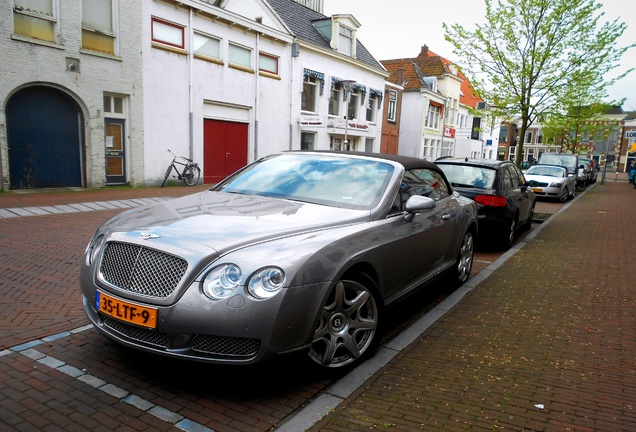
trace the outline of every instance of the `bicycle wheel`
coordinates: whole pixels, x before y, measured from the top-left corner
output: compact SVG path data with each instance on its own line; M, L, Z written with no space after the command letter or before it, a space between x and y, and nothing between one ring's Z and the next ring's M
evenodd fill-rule
M192 164L187 166L182 176L183 180L186 185L191 186L197 184L200 178L200 168L196 165Z
M163 187L169 176L172 170L173 166L172 163L167 169L165 173L163 181L161 185L161 187Z

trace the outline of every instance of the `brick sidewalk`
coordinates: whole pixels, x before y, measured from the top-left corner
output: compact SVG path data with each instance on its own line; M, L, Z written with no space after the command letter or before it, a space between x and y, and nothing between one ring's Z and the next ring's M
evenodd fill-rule
M610 181L598 184L574 202L570 208L558 214L538 235L405 350L330 414L312 427L310 431L375 430L447 430L636 431L636 288L632 274L636 261L636 191L628 183Z

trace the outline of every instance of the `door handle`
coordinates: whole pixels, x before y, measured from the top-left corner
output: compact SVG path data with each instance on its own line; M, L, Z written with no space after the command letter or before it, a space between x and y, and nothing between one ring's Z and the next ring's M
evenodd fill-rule
M451 219L451 215L447 213L442 216L442 220L446 221Z

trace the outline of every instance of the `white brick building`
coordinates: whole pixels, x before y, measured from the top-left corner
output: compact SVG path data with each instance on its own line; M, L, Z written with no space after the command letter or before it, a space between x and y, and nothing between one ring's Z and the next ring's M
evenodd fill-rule
M141 67L139 23L141 19L141 9L138 2L114 0L108 5L90 0L11 0L0 3L0 77L0 175L2 189L38 188L52 186L96 187L106 184L108 175L110 182L140 184L144 177Z

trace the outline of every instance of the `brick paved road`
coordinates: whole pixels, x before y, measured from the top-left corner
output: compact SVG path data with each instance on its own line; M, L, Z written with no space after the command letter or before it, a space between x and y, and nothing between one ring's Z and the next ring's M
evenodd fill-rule
M131 351L113 344L89 327L81 309L76 272L83 249L96 227L117 210L67 215L54 215L0 220L0 259L4 266L0 270L0 295L9 300L0 304L3 319L0 323L0 425L17 430L30 427L64 430L108 429L137 430L192 430L265 431L298 410L311 399L320 394L333 382L332 378L315 371L298 371L292 360L249 370L187 364ZM79 202L107 200L105 194L96 191L71 195ZM68 202L68 196L48 196L45 205L57 205ZM0 208L14 207L21 199L7 203L6 196L0 196ZM169 188L167 196L192 192L186 188ZM349 427L365 429L370 425L355 418ZM34 345L12 350L1 350L34 340ZM495 259L483 254L482 267ZM337 422L325 427L341 430ZM431 296L423 298L424 302L436 301ZM382 428L392 427L393 423L382 423ZM408 375L400 374L397 384ZM156 191L149 190L147 196L154 196ZM426 368L437 367L435 361ZM446 361L443 355L437 362Z

